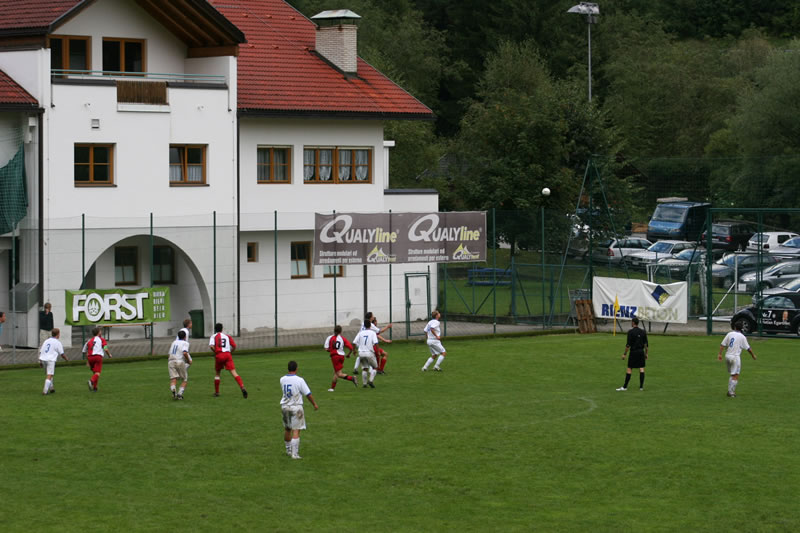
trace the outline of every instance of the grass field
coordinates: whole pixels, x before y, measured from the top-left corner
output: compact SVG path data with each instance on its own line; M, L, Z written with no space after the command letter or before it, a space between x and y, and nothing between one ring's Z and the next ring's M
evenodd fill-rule
M745 357L737 399L726 398L725 364L716 361L718 337L652 337L645 390L615 391L624 378L623 337L598 334L444 341L449 354L441 373L419 371L428 354L422 342L391 346L386 376L378 376L374 391L342 382L329 394L330 362L323 350L236 357L236 363L251 396L244 400L230 375L223 375L222 396L214 399L212 358L195 358L184 402L170 399L166 360L105 365L98 394L86 391L86 367L57 367L55 395L42 397L43 371L31 369L0 372L2 482L1 531L663 531L800 531L800 472L797 385L800 369L796 342L789 339L753 340L757 361ZM291 461L283 451L278 382L289 359L296 359L321 408L316 412L306 403L308 430L301 435L301 461Z

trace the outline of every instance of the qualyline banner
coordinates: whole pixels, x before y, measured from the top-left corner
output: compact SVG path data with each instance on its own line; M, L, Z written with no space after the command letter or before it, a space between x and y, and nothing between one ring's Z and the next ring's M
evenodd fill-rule
M170 300L168 287L155 287L135 289L103 289L65 290L66 324L75 326L135 323L148 323L170 320Z
M314 265L343 265L376 264L471 262L486 261L487 246L486 239L486 212L441 212L437 213L377 213L371 214L357 213L315 214L315 232Z
M688 291L686 282L679 282L668 284L658 284L645 281L620 278L594 277L592 298L595 317L612 319L616 316L617 320L628 319L637 316L640 320L667 323L687 323L688 315Z

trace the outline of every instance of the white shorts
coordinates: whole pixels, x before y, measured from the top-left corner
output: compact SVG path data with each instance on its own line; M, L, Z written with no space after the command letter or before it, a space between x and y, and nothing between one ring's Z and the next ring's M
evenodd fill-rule
M358 362L361 368L371 367L372 368L377 368L378 366L376 357L374 353L359 353Z
M730 375L739 374L741 370L741 359L739 356L735 357L730 357L730 358L726 356L725 360L726 360L727 369Z
M440 340L432 339L427 341L430 352L432 356L436 356L445 353L446 351L442 344Z
M282 415L284 427L285 429L296 430L305 430L306 428L304 412L303 407L282 407Z
M40 362L43 366L47 375L53 375L55 369L56 361L48 361L40 360Z
M188 370L185 361L175 360L169 360L168 364L169 376L170 380L179 378L183 381L188 381Z

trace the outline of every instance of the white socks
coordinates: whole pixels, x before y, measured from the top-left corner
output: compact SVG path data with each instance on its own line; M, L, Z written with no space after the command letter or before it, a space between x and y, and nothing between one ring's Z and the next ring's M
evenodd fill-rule
M368 373L367 369L362 368L362 385L366 385L366 384L368 380L369 373Z
M181 396L183 395L185 389L182 385L178 391L178 395Z
M441 363L445 359L444 355L439 355L435 365L434 366L435 368L439 368Z
M372 382L373 382L375 377L377 373L377 370L373 368L372 367L369 371L369 381Z
M433 357L432 356L428 358L428 359L423 367L423 370L426 370L434 361Z
M732 395L735 394L735 390L737 385L738 385L738 380L736 379L730 378L729 380L728 389L728 393Z
M52 387L53 387L52 380L46 378L43 391L43 394L47 394Z
M291 446L291 442L293 441L289 440L291 441L284 441L285 444L286 454L290 456L292 455Z
M291 452L292 457L299 456L299 444L300 440L299 438L295 439L293 438L290 442Z

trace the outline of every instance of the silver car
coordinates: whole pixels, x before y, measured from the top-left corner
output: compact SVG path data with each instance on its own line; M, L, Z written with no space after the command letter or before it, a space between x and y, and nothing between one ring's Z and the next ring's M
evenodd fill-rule
M747 246L747 250L752 251L757 251L760 247L765 251L770 251L778 247L790 239L798 237L798 234L785 231L771 231L769 232L755 233L749 240Z
M658 261L660 275L669 272L669 276L674 279L686 279L690 268L694 268L696 272L697 265L703 262L707 254L705 249L701 248L687 248L676 255Z
M800 237L794 237L784 242L778 246L769 250L769 253L781 257L800 258Z
M655 264L660 260L676 256L677 254L686 249L695 248L697 244L689 241L662 240L647 248L647 250L638 252L630 255L626 260L631 267L645 269L648 264Z
M800 277L795 278L789 278L782 281L777 284L774 287L765 289L761 292L757 291L753 294L752 298L753 304L757 303L760 299L765 298L771 295L783 293L789 291L800 292Z
M761 281L759 286L757 279L758 272L756 271L746 273L740 277L740 290L751 291L756 291L759 287L763 289L775 287L779 282L800 277L800 261L788 261L775 264L762 269L761 274Z

